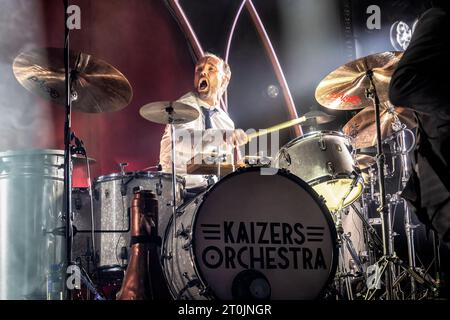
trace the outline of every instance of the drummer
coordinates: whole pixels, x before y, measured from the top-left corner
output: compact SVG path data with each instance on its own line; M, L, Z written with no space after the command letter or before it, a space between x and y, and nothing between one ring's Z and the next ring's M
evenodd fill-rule
M194 90L183 95L177 102L193 106L201 115L195 120L188 123L175 125L177 139L176 150L176 174L186 178L186 187L190 193L198 193L206 189L212 181L201 175L187 175L187 163L197 155L214 153L219 154L225 154L232 159L233 147L242 145L248 142L247 134L242 129L235 129L234 123L227 113L220 108L220 100L228 85L231 78L231 71L229 65L221 58L211 53L207 53L196 63L194 74ZM171 172L172 159L171 154L171 127L167 125L160 144L160 163L164 172ZM180 142L179 137L184 137Z

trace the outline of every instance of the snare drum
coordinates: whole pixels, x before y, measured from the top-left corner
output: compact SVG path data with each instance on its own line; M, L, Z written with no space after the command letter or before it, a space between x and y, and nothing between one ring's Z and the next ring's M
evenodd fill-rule
M175 224L171 221L167 229L163 244L163 268L171 293L175 299L314 299L319 297L330 280L334 277L337 256L335 227L327 209L307 184L285 170L271 170L272 174L261 174L264 169L252 167L240 169L224 178L194 200L178 208L178 213ZM175 228L176 238L172 237Z
M338 132L328 131L323 131L319 132L314 132L295 139L280 149L275 162L275 167L288 169L292 173L309 183L317 193L323 197L329 210L333 212L351 204L359 198L363 190L363 181L361 176L357 172L356 166L351 151L351 146L349 142L348 137Z
M172 212L170 205L172 201L172 175L168 173L156 172L144 172L139 172L117 173L99 177L94 181L94 193L96 201L96 209L100 214L100 230L104 230L116 231L117 232L101 233L100 240L100 266L120 264L123 257L120 256L121 251L129 247L130 237L129 211L133 194L133 188L140 186L145 190L151 190L156 194L158 202L158 234L162 237ZM183 178L177 177L176 185L177 195L176 202L177 206L181 204L185 183Z

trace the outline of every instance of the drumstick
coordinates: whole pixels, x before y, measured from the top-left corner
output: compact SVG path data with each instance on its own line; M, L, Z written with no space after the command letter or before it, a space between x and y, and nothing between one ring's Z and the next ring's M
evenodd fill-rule
M302 117L284 122L274 126L264 129L258 131L247 135L249 141L255 138L272 132L281 130L306 121L308 119L304 116L302 116Z

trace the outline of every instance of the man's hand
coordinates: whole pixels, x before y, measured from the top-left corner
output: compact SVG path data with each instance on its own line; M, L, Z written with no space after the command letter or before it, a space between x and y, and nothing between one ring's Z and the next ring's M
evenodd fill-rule
M248 143L249 140L246 133L241 129L236 129L230 132L227 132L226 137L226 142L232 145L236 146L240 146L245 144Z

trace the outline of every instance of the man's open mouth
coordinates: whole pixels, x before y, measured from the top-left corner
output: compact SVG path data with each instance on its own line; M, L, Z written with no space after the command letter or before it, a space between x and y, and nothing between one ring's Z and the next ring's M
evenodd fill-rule
M205 78L201 78L199 81L198 87L198 91L201 92L207 92L209 88L209 83L207 79Z

